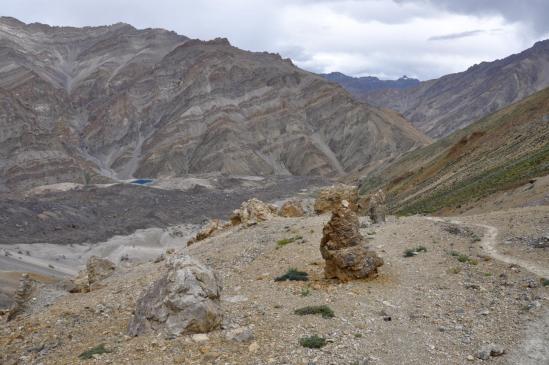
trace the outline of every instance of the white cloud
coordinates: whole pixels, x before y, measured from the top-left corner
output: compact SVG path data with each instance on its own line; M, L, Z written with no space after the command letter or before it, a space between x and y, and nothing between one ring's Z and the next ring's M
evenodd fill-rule
M138 27L157 27L169 29L193 38L210 39L220 36L229 38L233 45L248 50L279 52L284 57L291 57L297 65L314 72L340 71L352 75L374 75L393 79L404 74L425 79L463 70L476 63L501 58L529 47L537 40L543 38L543 24L536 19L530 20L536 9L529 9L525 2L516 2L517 12L512 13L512 1L504 1L505 5L499 12L496 1L485 1L485 6L479 7L468 1L461 7L446 1L440 3L428 0L225 0L157 0L153 2L144 0L19 0L15 1L3 0L0 14L13 16L27 22L37 21L57 25L101 25L123 21ZM532 0L533 6L541 6L540 0Z

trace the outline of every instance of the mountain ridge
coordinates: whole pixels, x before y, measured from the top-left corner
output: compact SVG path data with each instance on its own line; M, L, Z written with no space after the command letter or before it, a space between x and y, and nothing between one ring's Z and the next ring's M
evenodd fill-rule
M421 82L419 86L403 90L389 89L367 94L361 98L375 106L389 108L399 111L420 130L435 139L446 136L458 129L463 128L476 120L549 86L549 39L534 43L533 47L516 54L490 62L485 62L472 66L465 71L444 76L440 78Z
M342 88L311 73L299 69L289 60L268 52L248 52L232 47L228 40L219 38L209 41L193 40L170 31L154 29L139 30L123 24L97 27L69 28L17 23L9 18L1 18L0 26L0 89L6 108L0 116L0 124L5 130L0 151L7 158L0 162L0 189L23 189L37 185L67 181L79 182L92 181L97 182L138 177L176 176L181 174L212 172L248 175L290 174L335 176L369 164L377 166L411 148L426 144L430 141L396 113L374 108L356 101Z

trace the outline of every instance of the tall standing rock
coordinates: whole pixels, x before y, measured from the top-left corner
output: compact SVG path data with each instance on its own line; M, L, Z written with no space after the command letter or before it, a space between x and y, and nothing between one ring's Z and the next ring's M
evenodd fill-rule
M369 216L373 223L381 223L385 222L385 217L387 209L386 206L386 198L384 192L380 189L370 197L369 208Z
M161 278L150 285L142 294L137 302L135 313L129 324L128 331L130 336L137 336L149 330L163 331L170 335L175 336L186 333L203 333L211 331L219 327L222 321L222 313L220 305L220 294L222 287L219 279L213 271L196 260L188 256L170 258L167 263L168 271Z
M27 273L22 273L19 284L17 289L15 293L14 302L10 309L8 313L7 322L13 319L20 313L24 310L25 306L29 299L33 288L32 281Z
M326 262L325 269L325 274L326 278L336 278L342 281L346 281L374 276L377 274L377 268L383 264L383 260L373 251L368 250L366 246L366 241L359 231L359 223L357 215L351 210L347 201L343 201L339 207L332 212L332 216L329 222L323 227L323 235L320 246L321 253Z

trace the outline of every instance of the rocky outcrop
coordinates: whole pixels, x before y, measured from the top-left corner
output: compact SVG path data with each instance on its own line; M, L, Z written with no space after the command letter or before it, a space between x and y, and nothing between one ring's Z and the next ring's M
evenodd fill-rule
M265 203L255 198L252 198L242 203L239 209L234 210L230 218L231 224L236 225L240 224L249 225L253 225L259 222L268 220L273 218L277 212L277 207L271 204Z
M357 187L343 184L337 184L320 190L314 204L314 213L321 214L332 211L338 208L343 200L348 201L350 210L357 211L358 193Z
M210 237L217 232L224 228L224 224L220 220L216 219L212 219L205 225L200 229L196 236L189 240L187 243L188 246L205 239Z
M129 324L128 330L129 336L137 336L149 330L165 332L169 336L191 333L206 333L219 327L222 321L222 313L220 305L220 295L222 288L220 280L213 271L196 260L188 256L170 258L167 263L167 272L159 279L151 284L141 295L137 302L135 312Z
M236 175L312 175L335 176L397 156L410 149L427 143L426 138L399 115L355 101L345 90L317 75L301 70L277 54L247 52L231 46L227 40L203 42L160 29L138 30L127 24L80 28L51 27L38 24L26 24L10 18L0 18L0 131L0 190L20 189L66 181L84 184L135 177L179 176L184 174L218 172Z
M90 285L100 281L110 276L114 273L116 265L108 259L102 258L95 256L91 256L87 261L86 265L88 280Z
M33 289L32 281L30 278L28 273L22 273L19 284L14 297L14 301L12 305L9 310L7 317L7 321L14 319L17 315L24 311L26 305L29 299Z
M76 277L68 285L67 290L72 293L84 293L88 292L99 285L99 282L109 277L114 273L116 266L114 263L107 259L95 256L91 256L87 261L85 270L80 271Z
M377 275L377 268L383 264L383 260L373 251L367 249L365 240L359 231L359 223L358 218L354 212L350 209L350 205L347 201L343 201L340 206L333 211L331 219L323 228L323 235L320 246L321 255L325 260L325 274L326 278L336 278L342 281L371 277Z
M369 203L369 217L373 223L384 223L386 219L385 220L385 216L387 211L386 202L386 198L384 192L380 189L375 193L370 196Z
M289 200L283 203L281 207L278 212L278 215L284 217L301 217L305 215L301 200L297 200L293 199L295 200Z

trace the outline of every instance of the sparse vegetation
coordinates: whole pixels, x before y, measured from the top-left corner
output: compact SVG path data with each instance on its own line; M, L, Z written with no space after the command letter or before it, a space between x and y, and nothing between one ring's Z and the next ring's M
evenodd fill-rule
M473 265L477 265L479 261L473 258L472 258L465 254L457 253L453 251L451 254L451 255L456 257L459 262L463 263L467 263Z
M542 279L541 280L541 285L544 286L549 286L549 279L545 278L544 278Z
M278 249L290 243L294 242L303 238L302 236L294 236L296 237L286 238L282 239L277 241L277 246L276 248Z
M88 359L92 359L94 355L98 354L98 355L106 353L110 353L111 351L105 348L105 344L101 344L97 346L80 354L78 357L84 360Z
M323 338L316 335L311 335L313 336L304 337L299 340L300 345L307 348L316 349L324 347L326 344L326 340Z
M283 275L275 278L274 280L277 281L308 281L308 273L300 271L294 268L289 268L287 272Z
M455 274L459 274L461 272L461 268L459 267L453 267L449 269L448 268L448 273Z
M308 315L319 314L324 318L332 318L335 316L333 310L329 307L326 305L320 305L316 306L308 306L301 308L295 310L294 313L298 315Z
M311 287L307 286L301 289L301 295L302 297L306 297L310 295L311 293L310 288Z
M417 255L418 253L423 252L427 252L427 248L424 246L419 246L415 248L410 248L405 250L404 253L404 257L412 257Z

